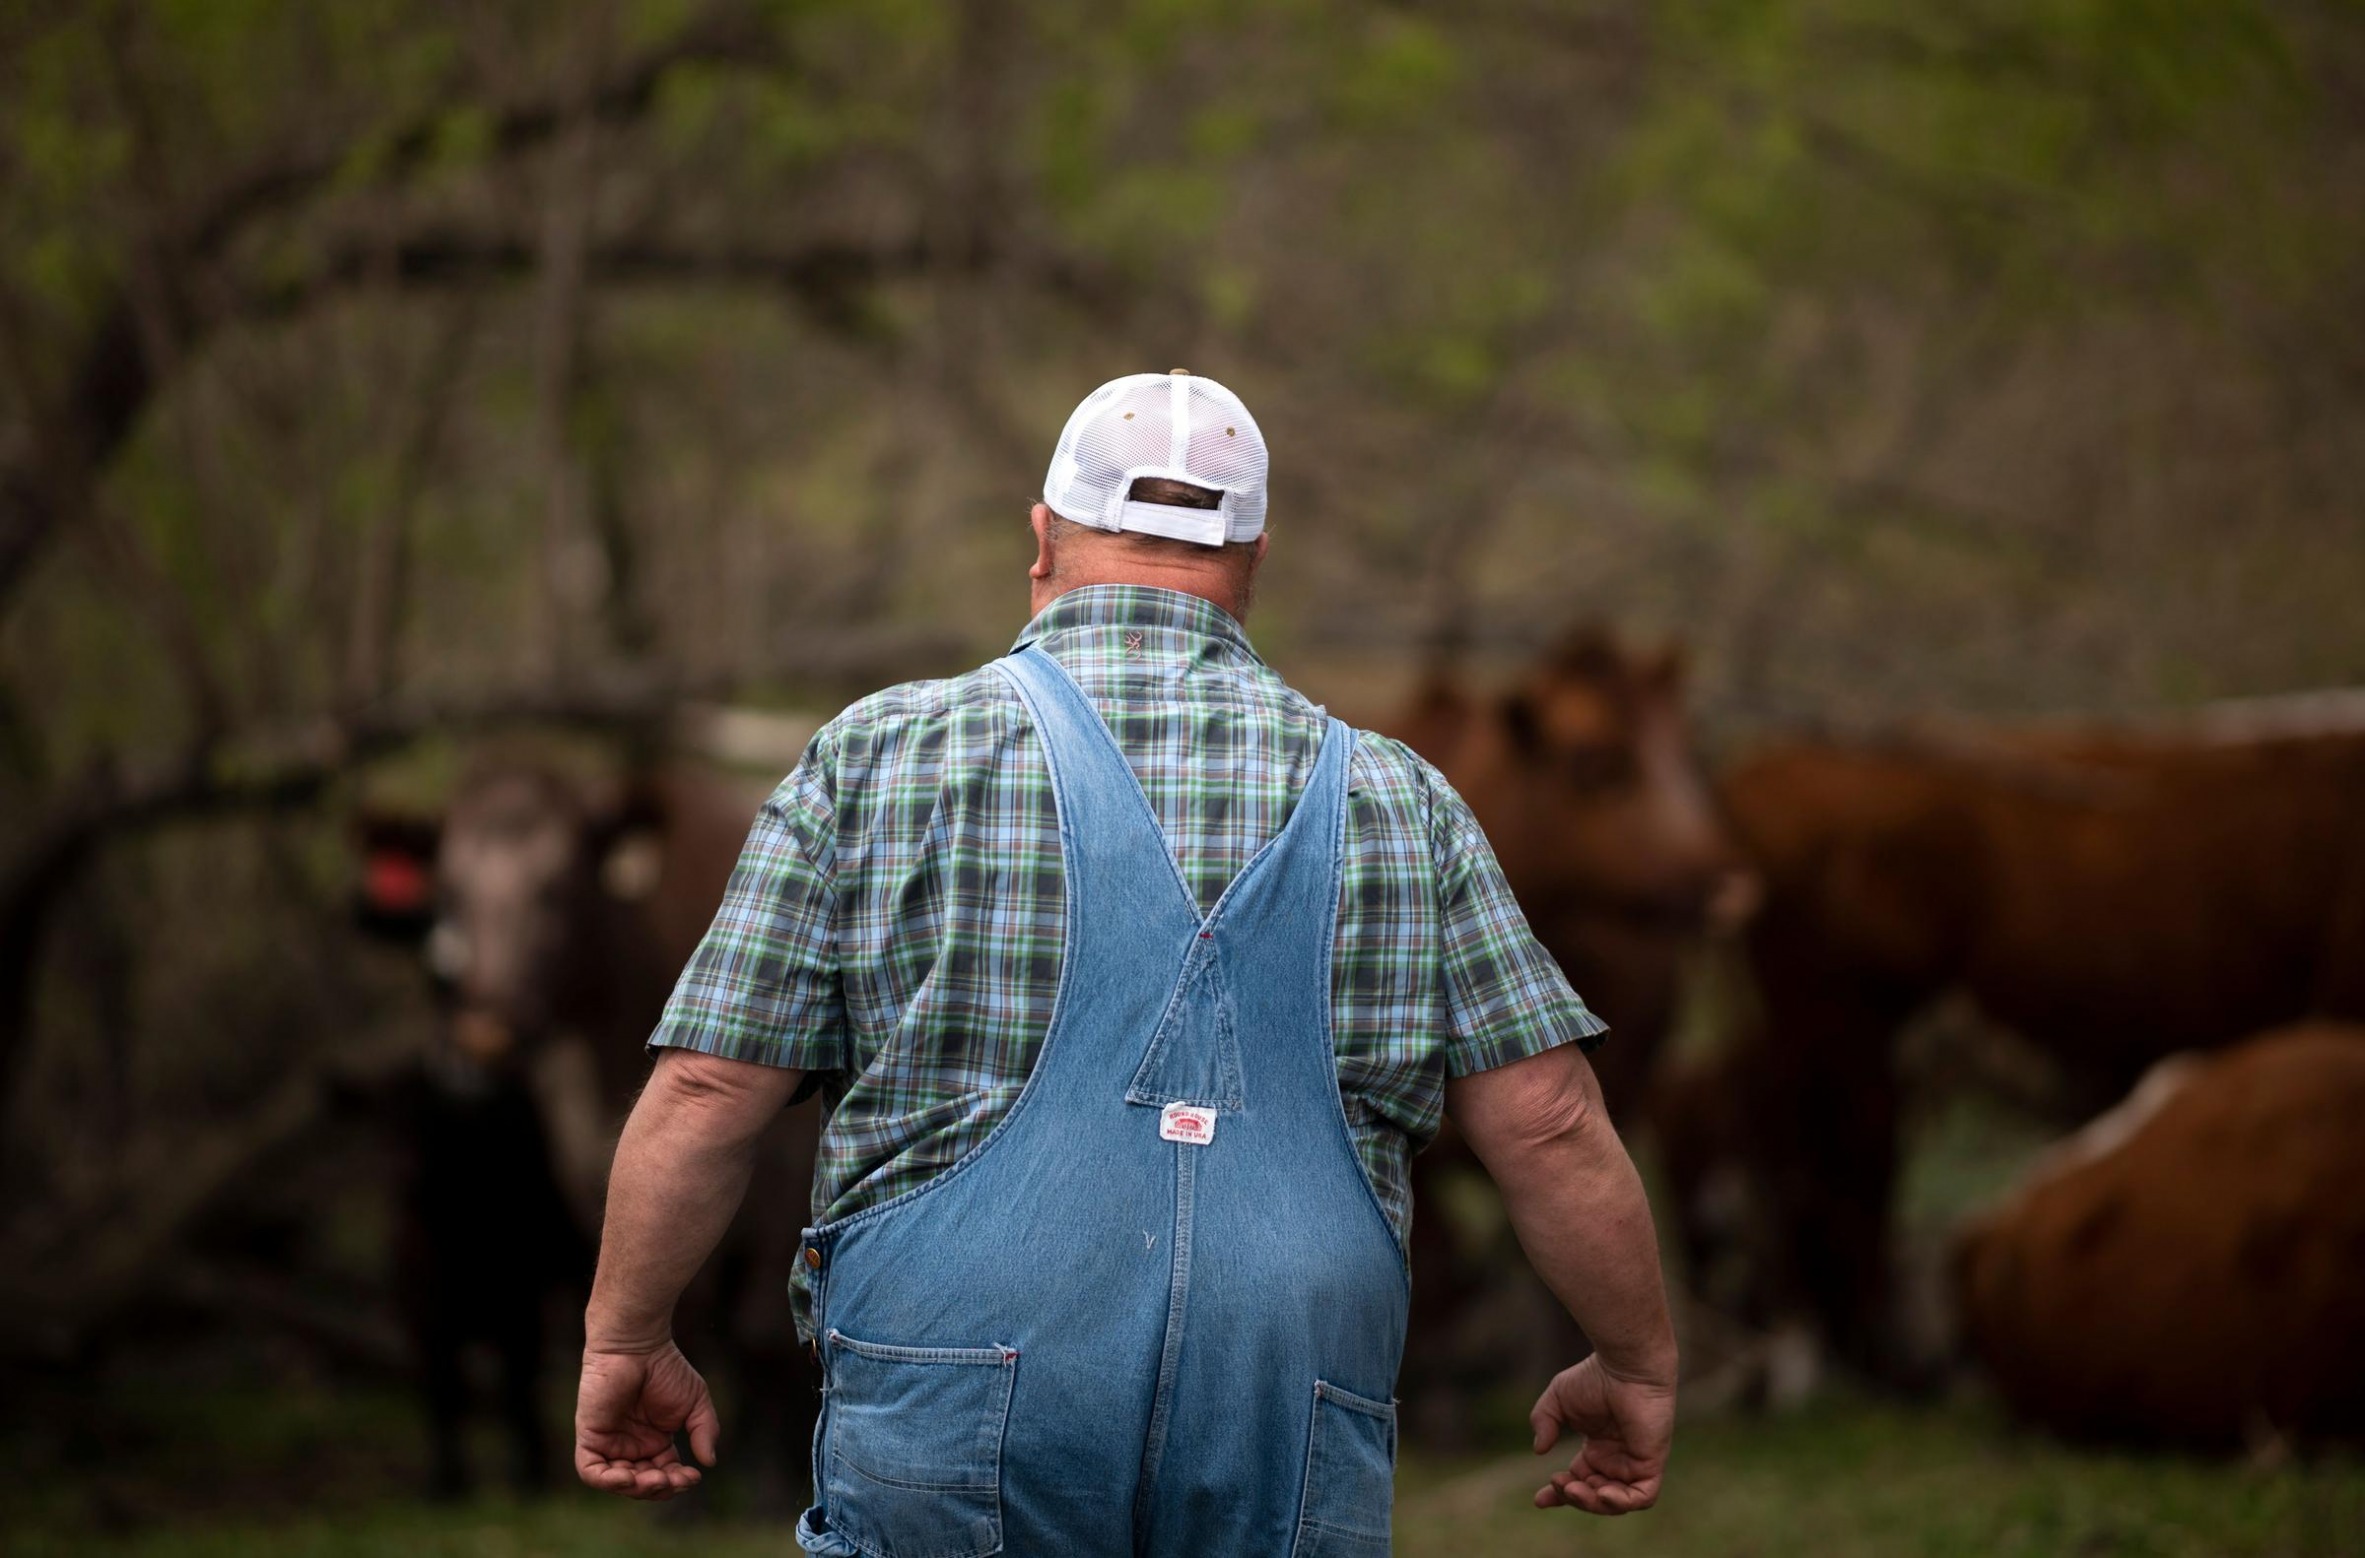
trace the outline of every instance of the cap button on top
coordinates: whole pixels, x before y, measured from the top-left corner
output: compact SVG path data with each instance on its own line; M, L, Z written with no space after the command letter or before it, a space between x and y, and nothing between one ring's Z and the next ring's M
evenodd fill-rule
M1169 376L1191 376L1190 370L1179 368L1169 370Z

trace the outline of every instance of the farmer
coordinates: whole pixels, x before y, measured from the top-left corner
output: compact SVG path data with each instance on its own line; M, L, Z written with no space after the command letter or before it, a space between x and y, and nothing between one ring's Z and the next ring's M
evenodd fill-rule
M646 1499L681 1493L716 1456L720 1423L704 1383L670 1340L670 1310L747 1189L750 1147L776 1112L817 1085L830 1105L795 1299L828 1381L800 1546L824 1555L1384 1554L1388 1544L1397 1375L1406 1325L1407 1162L1449 1113L1498 1181L1524 1249L1597 1348L1550 1382L1530 1415L1539 1454L1572 1430L1584 1444L1535 1501L1618 1515L1655 1501L1671 1437L1676 1359L1646 1202L1583 1056L1603 1030L1530 934L1469 811L1440 777L1401 746L1330 720L1258 660L1241 627L1265 553L1266 451L1256 422L1227 388L1178 369L1104 384L1069 419L1033 509L1032 619L1011 655L960 678L889 688L834 719L759 816L723 906L653 1039L661 1054L618 1146L577 1407L577 1469L587 1484Z

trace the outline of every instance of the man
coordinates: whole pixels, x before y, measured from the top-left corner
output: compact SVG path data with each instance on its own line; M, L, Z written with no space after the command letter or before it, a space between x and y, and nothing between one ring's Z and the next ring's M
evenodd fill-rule
M1256 659L1241 626L1264 553L1266 448L1244 405L1220 384L1179 371L1114 380L1069 418L1032 523L1032 620L1012 656L958 679L890 688L825 727L759 818L721 912L653 1039L661 1057L618 1147L579 1400L577 1466L586 1483L644 1499L678 1494L716 1454L719 1423L702 1381L670 1342L669 1311L746 1189L749 1147L772 1114L817 1084L831 1103L796 1300L827 1377L802 1547L826 1555L1385 1553L1395 1440L1392 1393L1405 1335L1406 1163L1449 1111L1498 1182L1525 1250L1598 1349L1549 1384L1531 1414L1538 1454L1572 1429L1585 1443L1535 1502L1619 1515L1655 1501L1671 1436L1676 1361L1646 1200L1602 1108L1583 1050L1603 1031L1529 933L1476 824L1443 779L1398 744L1332 722Z

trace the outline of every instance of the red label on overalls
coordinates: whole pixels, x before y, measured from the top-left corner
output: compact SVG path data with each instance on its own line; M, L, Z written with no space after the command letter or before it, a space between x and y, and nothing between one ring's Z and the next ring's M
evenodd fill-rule
M1210 1144L1215 1130L1216 1110L1174 1101L1163 1107L1160 1117L1160 1137L1165 1140L1198 1146Z

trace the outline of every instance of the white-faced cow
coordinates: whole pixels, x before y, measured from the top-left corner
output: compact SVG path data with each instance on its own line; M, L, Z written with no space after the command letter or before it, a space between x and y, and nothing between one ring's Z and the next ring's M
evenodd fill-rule
M558 1271L548 1262L485 1258L483 1252L583 1247L595 1231L615 1135L648 1068L644 1047L673 981L712 917L761 794L682 768L647 777L612 795L539 762L511 759L480 763L462 780L438 828L368 830L364 911L382 927L406 924L420 935L438 989L442 1034L406 1118L412 1189L405 1202L402 1285L419 1347L441 1487L461 1482L459 1350L473 1340L496 1341L505 1364L504 1398L521 1463L538 1463L543 1437L532 1407L539 1330L526 1346L525 1315L538 1315ZM754 1185L735 1227L676 1320L685 1350L721 1363L717 1386L728 1394L759 1505L791 1510L818 1397L809 1358L796 1339L784 1288L808 1202L818 1122L803 1109L788 1112L765 1140ZM465 1183L490 1188L477 1196L449 1192Z

